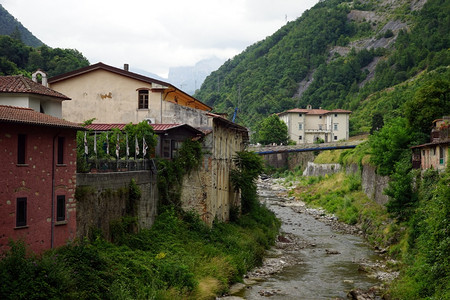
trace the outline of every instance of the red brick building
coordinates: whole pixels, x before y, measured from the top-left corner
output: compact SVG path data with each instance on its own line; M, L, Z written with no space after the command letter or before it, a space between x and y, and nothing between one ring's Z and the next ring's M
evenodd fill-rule
M76 131L84 129L77 124L35 111L29 108L0 105L0 250L7 246L9 239L22 239L30 246L32 250L38 252L65 244L69 240L74 239L76 234L76 205L74 197L76 182Z

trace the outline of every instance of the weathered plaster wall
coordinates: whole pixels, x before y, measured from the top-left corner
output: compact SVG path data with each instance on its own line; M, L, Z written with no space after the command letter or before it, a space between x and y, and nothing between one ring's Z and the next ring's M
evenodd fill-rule
M235 191L230 181L230 170L233 168L234 164L232 159L236 152L244 150L244 144L243 135L233 129L214 124L213 133L206 136L203 142L204 159L202 165L198 170L194 170L184 178L182 194L181 198L183 210L195 210L207 224L211 225L215 218L221 221L229 221L230 207L240 205L240 200L239 193Z
M77 194L80 193L83 199L77 199L78 203L77 226L77 236L81 238L89 235L94 228L101 230L106 237L110 237L110 222L119 220L122 217L131 213L126 209L130 205L128 202L128 186L133 178L141 191L141 198L136 205L136 215L138 218L138 229L150 228L154 221L157 211L158 196L156 184L156 175L148 171L135 171L133 172L97 173L77 174Z

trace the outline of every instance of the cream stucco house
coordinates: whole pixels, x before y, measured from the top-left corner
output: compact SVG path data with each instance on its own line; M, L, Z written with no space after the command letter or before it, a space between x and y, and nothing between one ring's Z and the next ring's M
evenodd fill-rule
M49 86L53 89L70 97L72 101L63 104L62 111L62 117L67 120L80 123L95 118L95 123L137 123L146 119L152 123L186 123L192 126L207 126L208 122L206 115L212 108L168 83L128 71L128 65L124 65L124 69L116 68L102 63L98 63L93 65L53 77L48 80Z
M347 140L349 137L349 116L351 111L339 109L332 110L314 109L309 105L306 109L295 108L278 114L279 118L287 124L289 137L298 144L307 143L313 143L316 141L321 139L325 142L334 142L342 140Z

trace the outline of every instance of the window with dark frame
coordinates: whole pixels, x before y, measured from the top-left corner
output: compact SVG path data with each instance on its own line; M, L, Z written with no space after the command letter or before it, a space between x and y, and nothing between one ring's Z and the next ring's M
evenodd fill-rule
M27 225L27 198L25 197L20 197L22 198L17 198L16 203L17 201L16 212L16 227L22 227Z
M149 90L139 90L139 101L138 108L141 109L148 109L148 108Z
M26 156L26 135L24 134L18 134L18 145L17 160L17 164L25 164Z
M58 137L57 160L57 164L64 164L64 144L65 138L63 137Z
M58 195L57 198L56 217L56 221L64 221L65 219L65 195Z

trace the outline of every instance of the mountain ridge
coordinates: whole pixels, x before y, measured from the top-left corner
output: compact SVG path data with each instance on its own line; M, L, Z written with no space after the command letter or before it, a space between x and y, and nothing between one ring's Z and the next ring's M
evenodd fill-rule
M224 112L231 116L235 108L239 106L240 115L237 122L256 130L259 121L271 114L296 107L311 104L316 107L358 110L358 104L371 94L393 86L414 76L419 72L449 65L450 55L448 50L450 42L446 30L449 21L450 7L449 1L429 0L396 1L386 0L347 1L325 0L318 3L296 20L288 23L271 36L250 46L244 51L227 62L209 76L195 96L215 108L218 112ZM238 106L237 95L240 88L242 103Z

